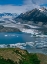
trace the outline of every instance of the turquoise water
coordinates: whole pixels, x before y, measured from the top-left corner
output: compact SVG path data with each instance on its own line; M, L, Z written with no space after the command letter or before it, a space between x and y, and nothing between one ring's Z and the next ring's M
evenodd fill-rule
M11 44L20 43L18 42L23 43L31 41L30 34L22 33L0 33L0 44Z
M44 53L47 54L47 37L31 37L32 35L30 34L19 32L18 33L12 32L12 33L0 33L0 45L6 44L5 45L8 45L8 44L17 44L17 43L20 43L20 45L19 46L17 45L18 47L22 48L22 47L29 51L29 52L32 52L32 53ZM44 46L44 45L46 46L44 49L42 46ZM22 44L22 43L25 43L25 44ZM30 43L31 41L32 43ZM0 48L1 48L1 45ZM27 44L25 45L25 44ZM23 46L21 47L21 46ZM27 43L26 43L27 42ZM34 44L33 43L34 43ZM22 45L21 44L22 44ZM32 46L33 45L33 46ZM44 52L45 51L45 52Z
M33 35L29 34L20 32L22 33L17 32L19 33L11 32L13 33L0 33L0 44L9 44L22 43L31 42L35 42L35 41L39 43L42 43L42 41L47 42L47 38L45 37L30 37Z

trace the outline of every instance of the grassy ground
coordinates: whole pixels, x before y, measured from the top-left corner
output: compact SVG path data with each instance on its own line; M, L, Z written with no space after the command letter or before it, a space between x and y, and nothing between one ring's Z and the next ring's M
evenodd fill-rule
M21 58L20 54L15 53L14 51L19 50L22 54L26 54L26 52L25 51L18 48L13 49L15 48L2 48L4 49L0 49L0 56L1 56L5 59L10 59L14 61L14 62L17 61L18 62L20 58L21 61Z
M32 61L35 57L38 57L38 59L36 58L38 60L39 59L40 60L40 64L47 64L47 56L42 54L35 54L38 56L33 56L33 54L29 54L26 50L24 50L17 48L4 48L0 49L0 56L7 60L9 59L13 61L18 63L19 61L20 60L26 59L27 60L26 61L30 62L31 59ZM25 61L25 60L24 61L25 63L23 64L27 64ZM31 63L27 63L29 64ZM34 58L33 59L33 57L34 57ZM37 64L37 63L36 62L36 64Z
M47 64L47 55L41 54L37 54L38 58L42 61L41 62L40 64Z

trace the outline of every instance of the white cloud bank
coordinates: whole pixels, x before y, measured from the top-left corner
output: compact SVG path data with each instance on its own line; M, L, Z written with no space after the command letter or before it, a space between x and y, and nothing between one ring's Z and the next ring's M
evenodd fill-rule
M23 0L23 5L19 6L11 5L0 5L0 13L5 12L6 12L10 13L8 12L13 13L18 13L19 14L28 10L30 10L34 8L40 8L40 5L43 4L47 3L47 0L43 1L45 0L38 0L40 1L36 0Z
M9 14L9 12L14 13L18 13L19 14L28 10L30 10L34 8L39 8L39 6L35 4L33 4L31 0L24 0L23 3L24 4L20 6L10 5L0 5L0 13L4 12L8 12Z
M10 13L8 12L13 13L18 13L18 14L26 10L23 10L26 8L23 6L19 6L7 5L0 5L0 13L5 12L6 12Z

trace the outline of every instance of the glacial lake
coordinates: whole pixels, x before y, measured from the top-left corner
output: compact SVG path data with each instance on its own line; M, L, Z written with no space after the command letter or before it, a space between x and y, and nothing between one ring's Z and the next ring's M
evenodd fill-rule
M31 34L23 33L19 33L21 32L16 33L12 32L13 33L8 32L10 33L0 33L0 44L11 44L20 43L31 42L32 41L31 36Z
M26 33L24 33L20 32L22 33L18 32L19 33L11 32L13 33L9 32L11 33L0 33L0 45L6 44L4 45L11 44L17 44L17 47L19 45L19 47L23 48L22 47L29 51L30 52L35 53L46 53L47 55L47 37L41 37L31 36L33 35ZM1 49L1 45L0 47ZM45 51L46 52L44 52L44 51ZM18 44L18 43L19 43L19 44Z
M20 32L16 33L14 32L10 33L11 32L7 33L0 33L0 44L12 44L19 43L32 42L38 41L38 43L41 43L43 41L47 42L47 37L34 37L30 34L26 33L18 33Z

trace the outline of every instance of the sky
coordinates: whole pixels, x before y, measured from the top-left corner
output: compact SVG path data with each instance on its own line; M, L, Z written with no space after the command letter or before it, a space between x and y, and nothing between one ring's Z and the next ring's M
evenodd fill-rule
M43 7L47 7L47 0L0 0L0 13L6 12L11 13L17 13L18 14L23 13L29 10L31 10L35 8L39 8L45 6Z
M10 4L15 5L22 5L23 3L23 1L21 0L0 0L0 5L8 5Z

